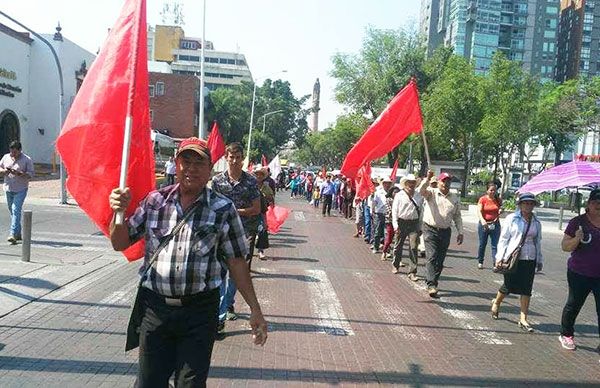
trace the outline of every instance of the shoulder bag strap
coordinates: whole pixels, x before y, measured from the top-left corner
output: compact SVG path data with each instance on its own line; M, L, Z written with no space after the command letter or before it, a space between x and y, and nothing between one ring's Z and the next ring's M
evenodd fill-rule
M531 221L527 224L527 225L526 229L520 242L516 249L520 250L524 244L529 229L532 222L534 222L534 219L532 215Z
M405 191L406 194L412 203L415 207L417 212L418 217L420 218L420 211L419 207L412 197Z
M156 261L160 252L165 248L173 237L179 233L179 232L189 219L198 207L198 203L195 203L187 209L182 218L173 229L170 234L164 237L157 248L154 252L149 261L141 277L140 284L148 272L153 265Z

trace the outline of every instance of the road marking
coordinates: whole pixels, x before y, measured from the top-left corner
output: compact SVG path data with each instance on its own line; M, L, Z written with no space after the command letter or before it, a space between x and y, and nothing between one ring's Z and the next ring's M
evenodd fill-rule
M294 217L296 221L306 221L305 217L304 212L300 211L295 211L294 213Z
M395 332L405 339L410 340L430 341L429 337L421 328L415 327L408 328L403 326L402 322L405 321L409 314L399 306L397 300L391 302L382 300L382 298L377 295L374 296L375 306L378 311L389 324L390 329ZM374 277L372 274L361 272L355 272L354 275L356 277L359 284L364 284L368 290L374 290L379 287L379 283L375 281Z
M310 305L314 316L318 318L318 324L322 329L324 333L335 335L353 335L355 334L345 315L340 301L325 271L321 270L304 270L308 276L314 277L316 281L308 283L310 295Z
M478 342L486 344L503 345L512 345L512 342L507 339L502 338L490 328L481 324L480 320L475 316L467 311L454 309L450 307L444 307L444 305L451 305L451 303L445 301L443 297L437 298L438 305L443 313L455 319L458 326L466 330L468 334L474 338ZM421 292L425 293L427 289L425 284L419 284L410 280L406 277L404 277L406 282L407 282L415 289Z

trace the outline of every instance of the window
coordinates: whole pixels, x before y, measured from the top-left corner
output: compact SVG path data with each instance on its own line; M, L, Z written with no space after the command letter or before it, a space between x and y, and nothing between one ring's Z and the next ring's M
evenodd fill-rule
M150 85L149 88L149 95L150 97L154 97L155 95L155 87L154 85Z
M555 29L557 26L557 20L555 19L546 19L545 22L546 29L547 28Z
M554 38L556 37L556 33L555 30L545 30L544 33L544 38Z
M207 57L205 57L205 62L214 63L219 63L219 58Z
M189 41L183 40L181 42L181 48L184 49L196 50L198 45L197 42L193 41Z
M165 87L164 82L157 82L155 92L156 92L156 96L160 96L164 95L165 91Z
M551 14L555 15L558 14L558 7L554 6L547 6L546 8L546 12L547 14Z
M593 14L589 13L585 13L584 18L584 23L592 24L593 22L594 17Z

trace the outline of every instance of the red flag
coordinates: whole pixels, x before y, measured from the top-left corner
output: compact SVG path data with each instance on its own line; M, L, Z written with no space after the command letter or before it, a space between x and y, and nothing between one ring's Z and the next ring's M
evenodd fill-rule
M67 189L85 212L108 237L113 212L109 206L108 197L112 189L119 186L119 182L126 116L132 119L132 127L127 186L131 189L132 201L125 215L130 215L145 196L155 188L155 180L153 150L150 134L149 113L149 82L147 66L146 0L127 0L100 53L93 63L71 107L56 144L68 172ZM123 252L129 261L144 257L143 239Z
M394 163L390 177L390 179L393 181L391 182L395 182L397 173L398 163L399 163L397 158Z
M266 215L268 230L268 232L274 234L278 233L280 228L283 224L287 218L290 212L290 210L286 208L274 205L273 206L269 206Z
M252 161L249 161L248 167L247 170L248 173L252 173L253 169L254 166Z
M221 157L225 155L225 150L226 148L225 143L220 133L217 122L215 120L207 141L211 154L211 159L213 164L217 162Z
M268 167L268 164L266 156L263 154L262 153L261 161L261 165L264 167Z
M356 177L356 196L361 199L367 198L375 189L371 179L371 167L370 162L362 166L359 170Z
M423 125L416 83L413 80L395 96L386 108L347 154L341 169L341 173L350 177L355 177L359 169L366 163L382 157L404 141L411 134L421 132Z

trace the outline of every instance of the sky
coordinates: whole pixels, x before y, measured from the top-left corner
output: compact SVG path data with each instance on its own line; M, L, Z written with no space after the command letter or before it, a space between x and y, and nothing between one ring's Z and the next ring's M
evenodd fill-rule
M381 29L395 29L418 24L420 0L206 0L206 40L212 41L216 50L225 51L237 51L244 54L253 76L260 83L268 76L289 81L296 98L312 93L314 82L319 77L321 88L321 109L319 115L319 129L323 129L334 123L337 116L344 113L344 107L335 102L334 89L336 81L329 74L332 68L332 56L337 53L355 54L359 52L368 26ZM62 28L63 36L92 52L96 53L119 14L124 0L0 0L0 8L4 12L38 33L53 33L59 21ZM202 34L202 0L179 0L183 7L184 23L183 28L187 36L200 38ZM166 0L147 0L148 25L163 24L160 13ZM0 16L0 22L18 30L15 26Z

